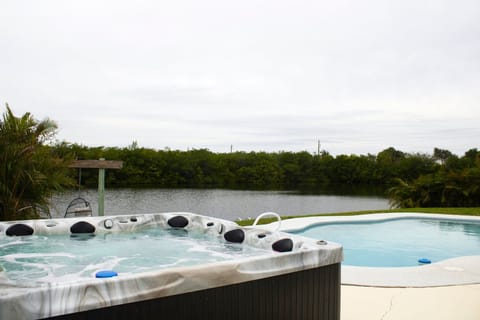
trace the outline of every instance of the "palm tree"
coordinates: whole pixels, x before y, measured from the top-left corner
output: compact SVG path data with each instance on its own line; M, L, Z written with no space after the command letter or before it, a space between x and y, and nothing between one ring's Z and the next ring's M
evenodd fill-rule
M44 144L53 138L56 132L57 126L54 122L48 119L41 121L35 120L29 112L20 117L15 117L7 103L6 110L0 123L0 220L13 220L39 217L41 209L48 211L48 201L54 191L59 191L65 186L70 184L70 179L66 174L66 162L53 155L50 147Z
M390 205L393 208L409 208L417 206L418 202L418 198L417 191L414 186L403 180L399 178L394 179L395 185L393 186L387 191L389 199Z

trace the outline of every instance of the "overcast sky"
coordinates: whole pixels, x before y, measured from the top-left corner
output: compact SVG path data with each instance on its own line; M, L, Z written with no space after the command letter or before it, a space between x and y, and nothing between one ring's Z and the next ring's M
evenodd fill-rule
M480 0L334 0L287 1L283 0L177 0L173 1L147 0L80 0L0 0L0 100L3 114L7 102L17 116L30 111L38 120L48 117L59 124L58 139L90 146L127 146L136 140L141 147L181 149L206 148L218 152L238 151L303 151L316 152L318 139L322 149L334 154L374 154L391 146L403 151L432 153L434 147L447 149L459 155L471 148L480 148Z

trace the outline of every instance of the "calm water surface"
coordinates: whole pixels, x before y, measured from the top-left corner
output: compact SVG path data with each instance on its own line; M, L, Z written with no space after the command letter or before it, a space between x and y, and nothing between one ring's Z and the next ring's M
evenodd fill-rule
M184 211L232 220L240 218L255 217L263 212L272 211L282 215L297 215L366 210L380 210L389 208L388 200L378 196L319 195L305 195L292 192L280 191L248 191L213 189L107 189L105 195L105 215L113 215ZM79 195L87 199L91 204L95 216L97 212L97 203L98 197L96 189L63 193L53 198L52 216L57 217L63 217L69 202Z
M313 226L293 233L317 239L328 239L329 241L341 243L344 248L344 264L358 266L381 267L398 267L417 266L419 259L425 258L433 262L437 262L447 259L463 256L480 255L480 223L467 221L455 221L436 219L417 219L409 218L379 222L349 223L332 223Z

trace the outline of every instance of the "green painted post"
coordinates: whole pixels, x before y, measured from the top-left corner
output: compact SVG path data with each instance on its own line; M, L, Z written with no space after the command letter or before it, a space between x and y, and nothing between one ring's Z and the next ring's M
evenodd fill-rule
M104 207L105 187L105 169L101 168L99 168L98 183L98 216L104 216ZM104 158L100 158L99 160L105 160Z

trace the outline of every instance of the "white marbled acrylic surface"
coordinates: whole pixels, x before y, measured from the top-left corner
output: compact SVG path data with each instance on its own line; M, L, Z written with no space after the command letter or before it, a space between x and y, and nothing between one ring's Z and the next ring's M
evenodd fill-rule
M192 229L216 236L222 235L231 230L240 228L244 231L246 244L270 250L273 243L286 237L293 240L293 250L289 252L273 252L260 256L243 258L188 267L179 267L134 274L121 274L117 277L104 279L80 279L76 281L41 283L18 283L9 279L0 267L0 319L31 319L42 318L168 296L228 285L339 263L342 261L342 248L339 244L325 242L319 243L312 239L254 228L241 228L235 222L189 213L182 212L101 217L94 217L6 222L0 222L0 237L6 237L6 230L12 225L19 223L25 224L33 228L35 235L62 234L69 234L71 226L77 222L84 221L94 225L96 234L133 231L148 227L170 228L167 222L170 218L180 215L188 219L187 231ZM264 238L259 238L258 234L266 234ZM132 216L137 221L131 221Z

